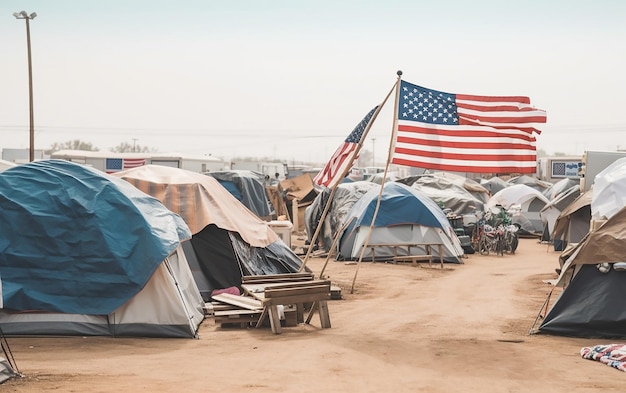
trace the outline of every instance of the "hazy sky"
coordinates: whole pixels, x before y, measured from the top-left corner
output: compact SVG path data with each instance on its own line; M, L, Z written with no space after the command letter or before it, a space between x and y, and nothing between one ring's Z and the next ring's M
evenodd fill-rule
M532 104L547 111L548 119L538 139L538 149L579 155L585 150L626 149L626 0L439 1L325 1L114 0L100 1L56 0L1 0L0 5L0 148L29 148L28 70L25 20L16 20L12 14L22 10L39 14L31 23L35 127L35 149L47 149L52 143L80 139L105 151L123 142L171 152L220 156L266 156L285 159L324 162L370 109L382 102L396 81L396 70L402 70L404 81L453 93L530 96ZM363 149L375 150L376 160L385 162L392 130L393 99L389 99L369 134Z

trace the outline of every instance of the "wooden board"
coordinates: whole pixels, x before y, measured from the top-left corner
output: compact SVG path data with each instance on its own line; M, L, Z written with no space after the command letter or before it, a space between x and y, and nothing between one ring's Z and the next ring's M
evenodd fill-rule
M265 283L278 282L301 281L314 280L314 273L309 273L304 272L302 273L290 273L271 275L242 276L242 283Z
M296 287L280 288L267 288L265 291L265 298L287 297L292 296L298 295L300 296L314 294L325 293L330 294L330 284L324 284L322 285L316 285Z
M260 310L264 307L259 300L246 296L239 296L225 293L213 296L212 299L221 302L237 306L245 309L252 310Z

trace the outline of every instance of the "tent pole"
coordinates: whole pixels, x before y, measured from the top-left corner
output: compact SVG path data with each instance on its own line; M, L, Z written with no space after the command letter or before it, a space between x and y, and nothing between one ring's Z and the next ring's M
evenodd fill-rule
M529 335L532 335L537 322L541 316L541 315L545 308L547 315L547 309L549 300L551 297L555 287L554 286L548 294L545 300L540 309L538 314L533 323L529 332Z
M393 151L397 119L399 91L399 86L401 79L402 71L397 71L397 80L394 85L395 91L395 97L393 117L392 135L390 141L387 159L377 202L368 233L365 241L361 249L357 266L353 280L350 293L354 293L354 289L357 276L365 251L369 243L377 215L379 209L383 191L387 176L388 170L390 164ZM391 93L391 90L389 94L385 100L386 101Z

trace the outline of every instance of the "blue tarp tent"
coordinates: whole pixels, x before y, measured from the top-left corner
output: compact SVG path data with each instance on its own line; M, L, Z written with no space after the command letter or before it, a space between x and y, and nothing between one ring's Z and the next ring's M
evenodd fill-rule
M395 182L389 182L384 185L379 208L368 244L415 244L422 243L443 244L444 261L461 263L460 257L464 254L462 247L451 225L440 207L431 199L421 192L403 184ZM340 236L338 259L351 260L358 259L371 225L381 188L374 188L367 192L355 203L343 222L345 229ZM393 247L376 247L376 259L388 259L394 255ZM411 247L411 255L425 254L425 248ZM397 255L408 255L408 248L396 247ZM372 260L371 250L367 249L363 258Z
M89 167L61 160L43 160L14 167L0 173L0 221L6 224L0 226L0 272L4 309L17 312L31 310L65 314L106 316L125 306L146 287L164 261L175 257L179 276L173 279L184 279L185 290L189 289L191 300L196 303L202 302L196 286L189 286L185 274L190 270L183 256L179 261L180 242L191 237L188 227L180 217L166 209L158 200L145 194L123 180L112 177ZM134 316L134 323L142 324Z

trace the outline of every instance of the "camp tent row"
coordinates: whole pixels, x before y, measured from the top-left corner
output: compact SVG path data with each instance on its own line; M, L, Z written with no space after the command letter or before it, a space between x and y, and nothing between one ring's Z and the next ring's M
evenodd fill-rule
M562 288L558 297L549 310L544 310L545 316L535 332L568 336L585 337L619 338L626 337L626 304L623 300L626 296L626 196L626 159L619 159L595 177L592 188L580 196L564 209L555 226L555 237L561 236L570 241L564 251L559 255L560 273L555 288ZM588 230L579 241L575 241L585 229L584 220Z
M243 274L268 274L299 271L300 261L267 225L238 201L213 178L180 169L152 165L137 168L144 179L135 183L149 192L144 192L122 177L132 178L132 174L119 172L119 179L82 165L60 160L44 160L18 166L0 173L0 218L15 225L0 227L0 236L5 248L0 257L4 307L0 312L0 324L7 335L93 335L167 337L194 337L204 317L203 306L212 290L239 285ZM198 175L190 181L179 178Z

